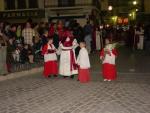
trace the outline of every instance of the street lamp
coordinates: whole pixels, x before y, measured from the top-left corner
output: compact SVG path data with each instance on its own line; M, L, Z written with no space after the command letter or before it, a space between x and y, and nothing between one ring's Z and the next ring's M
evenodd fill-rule
M111 6L109 6L108 9L110 11L112 11L113 7Z
M137 5L137 1L133 1L133 5Z
M131 17L132 15L130 12L129 16Z

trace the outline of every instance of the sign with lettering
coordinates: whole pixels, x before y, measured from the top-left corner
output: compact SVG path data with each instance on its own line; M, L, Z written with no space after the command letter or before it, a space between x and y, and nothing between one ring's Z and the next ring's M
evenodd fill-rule
M20 18L33 17L40 18L41 17L45 17L45 11L43 10L20 10L22 11L18 10L20 11L1 11L0 13L0 17L1 19L10 18Z

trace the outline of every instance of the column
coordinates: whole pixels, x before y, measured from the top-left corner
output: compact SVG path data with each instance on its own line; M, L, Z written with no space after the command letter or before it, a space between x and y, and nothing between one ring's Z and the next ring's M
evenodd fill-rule
M29 0L26 0L26 7L28 10L29 6Z

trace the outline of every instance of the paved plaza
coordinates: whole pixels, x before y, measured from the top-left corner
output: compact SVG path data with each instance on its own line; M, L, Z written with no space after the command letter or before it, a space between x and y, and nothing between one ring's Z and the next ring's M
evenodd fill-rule
M82 84L75 79L71 80L70 78L64 79L63 77L53 78L46 79L41 76L43 74L39 73L32 75L26 76L10 80L2 81L0 83L0 113L150 113L150 71L148 66L150 61L148 60L149 56L144 56L145 64L143 60L139 61L137 59L144 58L140 55L140 51L137 56L137 53L133 54L127 53L129 54L121 54L117 61L118 72L118 80L111 82L103 82L102 77L100 73L100 67L101 69L100 63L98 60L98 55L91 55L92 63L92 81L86 84ZM138 65L139 62L141 63Z

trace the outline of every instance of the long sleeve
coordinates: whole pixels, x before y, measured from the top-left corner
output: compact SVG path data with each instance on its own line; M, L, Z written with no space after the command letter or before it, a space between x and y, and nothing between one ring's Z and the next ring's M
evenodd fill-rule
M48 47L49 46L45 45L44 46L42 49L42 55L46 54L47 53L47 49Z
M104 49L102 49L100 53L100 59L102 59L104 57L105 53L104 54Z
M113 49L112 51L112 55L113 54L116 56L118 56L118 53L116 49Z
M84 48L80 50L79 55L77 59L77 63L80 67L84 69L84 68L87 69L85 68L90 68L90 63L88 53L86 49Z

